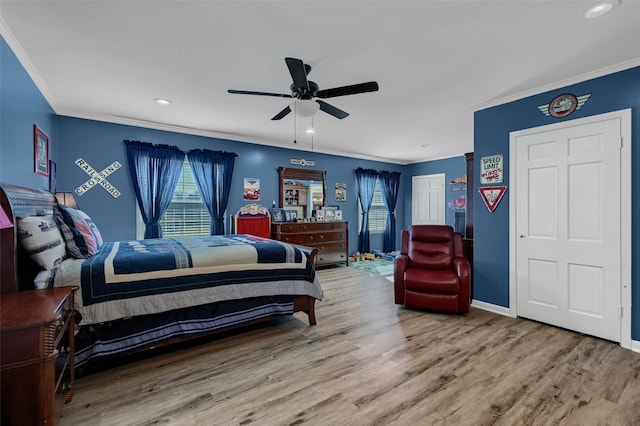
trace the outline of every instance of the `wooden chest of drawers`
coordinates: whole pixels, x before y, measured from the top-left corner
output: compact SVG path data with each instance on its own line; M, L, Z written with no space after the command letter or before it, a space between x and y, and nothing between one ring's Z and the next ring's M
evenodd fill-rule
M74 306L73 297L75 286L1 294L0 352L1 360L1 398L2 424L11 425L54 424L63 403L70 401L73 393L74 371Z
M335 222L295 223L272 223L271 230L271 239L317 248L317 251L315 266L321 266L339 263L348 263L348 222L344 221Z

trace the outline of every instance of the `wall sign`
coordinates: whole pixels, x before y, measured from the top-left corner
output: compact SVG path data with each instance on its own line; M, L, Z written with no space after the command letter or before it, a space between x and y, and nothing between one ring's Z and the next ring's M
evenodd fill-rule
M457 178L456 178L449 182L449 185L451 185L451 191L465 191L466 189L467 180L466 179L466 175L464 175Z
M298 159L292 159L291 158L290 163L294 165L307 166L314 166L315 164L315 162L310 160Z
M115 187L106 180L106 177L118 170L121 166L120 162L115 162L98 173L87 163L82 159L77 159L74 163L92 178L75 189L75 193L80 196L97 185L101 186L111 195L115 198L118 198L121 194Z
M538 108L544 115L559 118L566 117L582 107L587 102L591 95L592 94L587 94L579 96L576 96L572 94L562 94L557 96L548 104L538 106Z
M480 164L481 167L480 184L503 183L503 154L493 155L494 156L482 157Z
M506 191L507 187L505 186L497 186L495 187L483 187L479 188L479 191L483 200L489 211L489 212L493 212L496 208L503 196Z

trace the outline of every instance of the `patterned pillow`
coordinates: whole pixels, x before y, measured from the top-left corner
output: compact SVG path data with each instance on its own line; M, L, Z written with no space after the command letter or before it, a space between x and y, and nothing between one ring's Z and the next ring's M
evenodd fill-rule
M66 257L65 242L56 224L52 215L48 214L43 216L35 216L19 217L17 220L17 227L18 231L17 238L25 249L36 263L44 269L48 270L56 268L62 260Z
M66 243L67 252L74 258L89 258L98 252L103 243L101 235L98 229L89 216L83 211L57 204L54 208L54 218L63 236Z

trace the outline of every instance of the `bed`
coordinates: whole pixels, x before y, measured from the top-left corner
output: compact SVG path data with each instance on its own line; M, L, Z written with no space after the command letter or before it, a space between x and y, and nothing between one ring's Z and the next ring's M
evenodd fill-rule
M91 240L79 248L93 250L87 257L60 256L60 252L49 256L54 261L42 262L22 237L27 222L36 220L40 227L31 233L48 226L43 225L52 211L57 215L68 210L57 205L54 195L46 191L2 184L0 204L15 225L11 230L3 229L3 257L10 251L14 259L2 263L2 293L34 289L34 280L38 286L78 286L75 296L76 314L75 363L77 371L89 370L107 361L154 348L267 320L282 315L305 312L311 325L315 325L315 301L322 299L322 290L313 266L314 250L248 234L107 242ZM64 222L57 222L64 237L66 254L78 248L65 232ZM77 220L72 225L82 229Z

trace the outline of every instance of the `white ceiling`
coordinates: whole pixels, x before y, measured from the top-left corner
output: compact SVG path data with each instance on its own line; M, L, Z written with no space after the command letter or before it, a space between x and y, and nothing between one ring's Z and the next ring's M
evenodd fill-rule
M132 1L0 1L0 27L3 35L57 114L306 150L405 164L460 155L473 150L473 114L474 110L640 64L640 0L626 0L610 14L587 22L578 17L591 1L536 0L488 1ZM282 98L227 94L227 89L288 93L291 78L283 58L296 57L313 66L309 77L324 89L375 80L381 89L377 92L326 99L331 104L352 114L341 121L320 111L314 118L315 134L313 140L304 132L312 120L298 118L295 146L293 113L278 122L270 119L292 100ZM156 104L153 98L166 98L174 102L168 108Z

